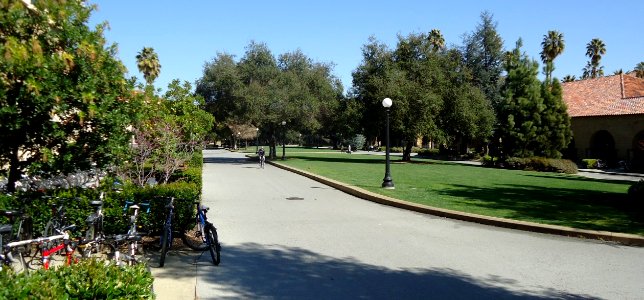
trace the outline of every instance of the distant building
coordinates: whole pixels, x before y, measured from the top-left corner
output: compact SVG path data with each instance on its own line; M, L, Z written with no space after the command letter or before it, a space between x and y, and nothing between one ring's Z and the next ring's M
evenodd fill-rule
M644 79L635 77L633 73L630 73L563 83L563 99L568 108L568 113L571 118L571 126L573 134L573 141L571 145L571 155L578 159L589 158L603 159L609 163L616 163L620 161L627 161L641 169L644 168Z

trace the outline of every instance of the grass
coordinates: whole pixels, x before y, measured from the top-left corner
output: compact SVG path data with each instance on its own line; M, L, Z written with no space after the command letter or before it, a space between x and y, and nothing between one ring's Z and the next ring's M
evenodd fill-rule
M581 229L600 230L644 235L644 214L636 212L629 204L626 193L632 182L590 179L575 175L496 169L487 168L426 159L415 159L410 163L402 163L397 156L392 158L391 171L396 190L385 190L380 187L384 174L384 156L348 154L336 151L327 153L298 151L288 148L286 154L287 160L278 162L300 169L384 195L403 200L436 207L496 217L572 227Z

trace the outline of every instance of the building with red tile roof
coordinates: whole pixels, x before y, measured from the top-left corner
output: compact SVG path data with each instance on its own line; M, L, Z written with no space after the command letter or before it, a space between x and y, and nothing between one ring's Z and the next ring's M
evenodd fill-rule
M635 77L633 73L608 76L592 79L581 80L562 84L563 90L563 99L568 108L568 113L571 118L571 126L573 133L573 145L577 158L597 158L607 160L608 162L629 161L635 165L644 167L644 79Z

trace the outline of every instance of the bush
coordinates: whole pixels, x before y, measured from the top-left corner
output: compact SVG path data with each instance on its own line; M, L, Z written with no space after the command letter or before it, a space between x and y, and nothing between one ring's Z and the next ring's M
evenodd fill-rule
M644 206L644 180L640 180L629 187L628 192L629 199L630 199L635 206Z
M430 149L422 148L417 152L419 156L423 156L427 157L436 156L439 154L439 149Z
M546 172L553 172L562 173L573 174L577 173L577 166L572 161L563 159L552 159L548 158L538 157L520 158L513 157L505 159L505 167L510 169L527 170Z
M72 266L63 266L48 270L40 270L33 272L14 273L6 268L0 272L0 299L154 299L155 295L152 290L153 277L144 264L140 264L133 266L119 267L112 264L106 264L99 260L84 260Z
M580 166L585 169L602 169L607 167L607 166L606 162L600 159L582 159Z

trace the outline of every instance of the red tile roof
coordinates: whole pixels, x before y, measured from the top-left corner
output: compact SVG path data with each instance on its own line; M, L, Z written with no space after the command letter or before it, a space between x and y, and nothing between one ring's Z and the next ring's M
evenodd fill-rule
M619 115L644 114L644 79L639 78L626 74L621 74L591 79L581 80L562 84L563 90L563 99L567 106L570 117Z

